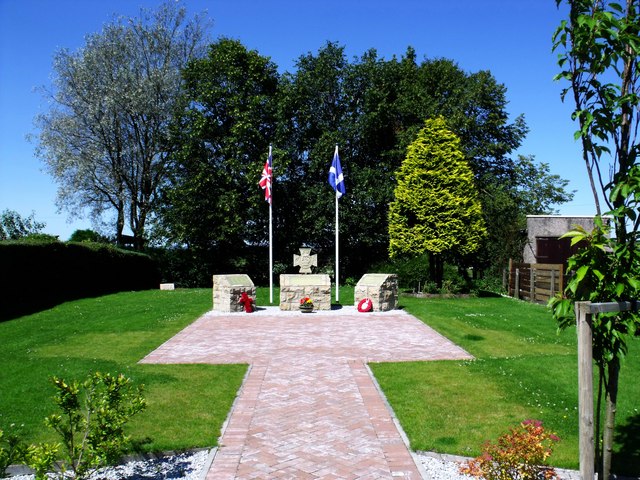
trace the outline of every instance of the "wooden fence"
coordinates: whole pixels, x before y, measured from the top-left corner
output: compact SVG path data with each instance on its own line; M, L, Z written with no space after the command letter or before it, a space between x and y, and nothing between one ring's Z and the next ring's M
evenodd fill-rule
M537 303L545 303L557 293L564 291L564 266L561 264L534 264L510 262L509 270L508 289L509 296Z

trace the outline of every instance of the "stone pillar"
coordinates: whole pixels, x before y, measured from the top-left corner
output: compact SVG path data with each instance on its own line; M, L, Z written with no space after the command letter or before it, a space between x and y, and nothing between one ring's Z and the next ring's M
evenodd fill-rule
M227 274L223 275L213 275L213 310L223 312L244 312L244 307L239 302L242 293L246 292L249 297L255 299L256 290L252 281L248 275L244 274Z
M388 311L397 308L398 302L398 283L396 274L365 274L360 280L355 288L354 295L355 307L362 300L366 298L371 298L373 305L373 311Z

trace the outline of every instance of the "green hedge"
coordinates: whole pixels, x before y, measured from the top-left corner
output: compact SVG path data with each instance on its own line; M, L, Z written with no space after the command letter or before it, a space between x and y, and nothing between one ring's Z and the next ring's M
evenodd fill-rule
M158 288L160 278L157 265L149 256L119 249L107 244L88 243L35 242L7 241L0 244L0 321L39 311L69 300L102 295L122 291L131 291Z

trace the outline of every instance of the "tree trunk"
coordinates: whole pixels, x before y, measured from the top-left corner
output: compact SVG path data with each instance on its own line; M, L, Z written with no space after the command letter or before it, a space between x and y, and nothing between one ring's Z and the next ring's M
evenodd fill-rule
M611 467L613 443L617 405L618 379L620 366L618 357L614 357L608 365L608 376L606 400L606 404L605 425L603 441L602 479L609 480L611 473Z

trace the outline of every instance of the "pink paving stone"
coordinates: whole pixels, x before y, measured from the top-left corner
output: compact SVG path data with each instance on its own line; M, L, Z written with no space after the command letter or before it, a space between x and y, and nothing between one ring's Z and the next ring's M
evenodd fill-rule
M267 309L253 314L231 314L211 313L203 316L143 359L142 363L250 363L251 367L219 443L219 447L206 480L243 479L334 479L420 479L421 474L366 366L365 362L451 360L468 359L472 356L406 312L398 311L361 314L352 309L346 308L339 312L304 314Z

